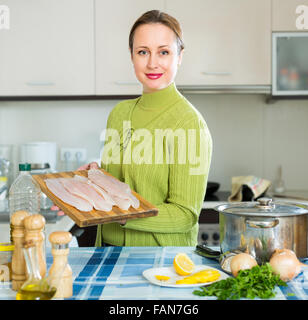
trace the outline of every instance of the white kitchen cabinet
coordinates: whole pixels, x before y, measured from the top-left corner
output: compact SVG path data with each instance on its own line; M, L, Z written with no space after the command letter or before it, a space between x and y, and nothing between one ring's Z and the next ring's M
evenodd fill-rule
M302 0L272 0L272 31L286 31L284 32L293 31L308 31L308 1Z
M94 3L90 0L30 0L26 1L14 0L2 0L0 5L8 5L10 12L10 30L0 30L0 96L34 96L57 95L93 95L95 90L94 63Z
M166 11L175 17L181 24L183 29L185 48L182 64L179 69L176 81L178 86L218 85L271 85L271 2L267 0L190 0L166 0Z
M164 10L164 0L155 0L155 3L151 0L116 0L112 1L96 0L95 4L96 38L96 95L133 95L142 93L142 88L136 78L130 56L128 41L130 30L136 20L146 11L154 9Z

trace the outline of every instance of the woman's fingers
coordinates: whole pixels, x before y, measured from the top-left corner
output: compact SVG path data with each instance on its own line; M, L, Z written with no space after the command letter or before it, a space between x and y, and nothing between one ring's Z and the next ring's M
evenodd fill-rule
M83 165L77 169L77 171L84 170L94 169L98 169L99 167L99 165L95 162L91 162L91 163Z
M123 226L124 225L125 225L127 220L125 219L117 221L119 224Z
M61 210L60 209L58 206L54 205L52 205L50 209L52 210L50 211L58 211L57 214L58 216L62 216L66 214Z

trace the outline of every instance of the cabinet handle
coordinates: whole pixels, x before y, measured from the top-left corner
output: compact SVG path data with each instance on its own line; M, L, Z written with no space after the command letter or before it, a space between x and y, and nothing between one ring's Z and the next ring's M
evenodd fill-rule
M232 75L232 72L202 72L202 74L207 75L223 76L227 76Z
M139 85L139 83L137 82L130 81L132 82L128 81L115 81L115 84L118 85Z
M53 86L56 84L53 82L38 82L40 81L36 82L35 81L31 82L26 82L26 85L29 86Z

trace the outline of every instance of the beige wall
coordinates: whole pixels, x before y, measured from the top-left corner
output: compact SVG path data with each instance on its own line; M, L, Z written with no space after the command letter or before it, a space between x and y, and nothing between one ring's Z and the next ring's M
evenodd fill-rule
M237 175L255 175L272 180L276 178L278 166L282 164L284 180L288 189L297 189L308 190L308 100L292 100L280 101L273 104L265 104L265 95L210 95L187 95L187 97L202 113L212 133L214 147L212 164L209 180L221 182L221 190L230 190L231 177ZM18 146L24 142L35 141L56 141L59 147L81 147L87 149L88 161L99 158L100 143L99 139L100 133L105 126L109 112L117 102L116 100L100 101L22 101L0 102L0 144L7 143L15 145L15 157L18 158ZM65 165L59 161L58 166L60 171Z

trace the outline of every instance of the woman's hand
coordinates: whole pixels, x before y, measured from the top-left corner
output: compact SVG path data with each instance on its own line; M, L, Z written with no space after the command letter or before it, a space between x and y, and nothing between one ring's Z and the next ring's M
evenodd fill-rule
M77 171L84 170L94 169L98 169L99 167L99 166L96 162L92 162L88 164L86 164L78 168Z
M53 204L50 209L52 211L58 211L57 214L58 216L62 216L66 214L62 211L61 211L59 207Z
M86 164L78 168L77 171L84 170L94 169L98 169L99 167L99 165L95 162L90 162L92 163ZM62 216L66 214L62 211L61 211L59 207L55 205L52 205L50 209L52 210L50 211L58 211L57 214L58 216Z

